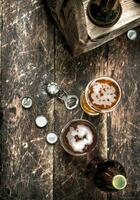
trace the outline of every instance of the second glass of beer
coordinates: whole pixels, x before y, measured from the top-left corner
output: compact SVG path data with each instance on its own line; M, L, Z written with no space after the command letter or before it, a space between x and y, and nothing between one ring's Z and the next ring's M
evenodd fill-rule
M99 77L89 82L84 92L82 92L80 100L81 107L83 110L85 112L90 115L98 115L99 113L103 113L110 112L116 109L121 99L121 89L118 83L113 79L109 77Z
M76 119L67 123L63 129L62 129L60 137L60 142L65 151L71 155L76 156L82 156L86 155L95 149L97 141L97 134L96 129L91 122L88 121L83 119Z

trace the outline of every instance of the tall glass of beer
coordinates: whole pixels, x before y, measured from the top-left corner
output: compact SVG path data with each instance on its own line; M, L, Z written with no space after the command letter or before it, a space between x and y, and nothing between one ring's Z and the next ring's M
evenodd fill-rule
M83 111L90 115L98 115L99 113L103 113L110 112L116 109L121 99L121 94L122 94L120 86L117 82L117 81L109 77L99 77L89 82L84 92L82 92L80 100L80 104Z

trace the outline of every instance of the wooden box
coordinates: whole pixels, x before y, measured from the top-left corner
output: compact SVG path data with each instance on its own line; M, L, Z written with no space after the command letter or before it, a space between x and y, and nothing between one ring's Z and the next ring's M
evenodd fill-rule
M135 2L134 0L121 0L122 10L122 14L118 22L113 26L109 28L99 27L93 24L90 20L87 14L87 6L90 0L47 0L48 4L50 8L52 14L57 24L65 38L73 54L74 55L78 55L84 52L86 52L97 47L114 38L120 35L128 30L140 25L140 4Z

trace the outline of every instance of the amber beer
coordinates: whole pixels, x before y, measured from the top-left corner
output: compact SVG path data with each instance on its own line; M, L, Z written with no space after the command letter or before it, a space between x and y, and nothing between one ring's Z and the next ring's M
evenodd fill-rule
M116 109L121 99L121 89L118 83L113 79L109 77L101 77L94 80L90 81L86 88L84 92L82 92L80 100L81 107L83 110L85 112L90 115L98 115L99 113L103 113L110 112Z
M94 128L93 124L86 120L80 119L75 119L77 120L73 120L67 123L65 127L62 129L60 137L60 142L65 151L70 154L74 156L81 156L85 155L90 152L95 148L97 141L97 135L95 127Z

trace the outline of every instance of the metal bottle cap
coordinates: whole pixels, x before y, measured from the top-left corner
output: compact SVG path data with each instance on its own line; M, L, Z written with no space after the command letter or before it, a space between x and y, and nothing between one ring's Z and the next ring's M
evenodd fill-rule
M57 142L58 138L58 136L54 133L49 133L46 138L48 143L51 144L55 144Z
M47 87L47 92L51 95L55 95L59 92L60 88L60 87L57 83L53 82L52 82L48 84Z
M127 35L128 39L133 40L135 40L137 38L137 34L136 30L129 30L127 33Z
M22 106L27 109L31 108L32 106L32 99L29 97L24 97L22 100Z
M122 175L117 175L113 177L113 179L112 183L114 187L115 188L119 190L121 190L125 188L127 184L127 182L126 178Z
M39 116L37 116L35 120L36 125L41 128L45 127L48 123L48 121L45 116L41 115Z

